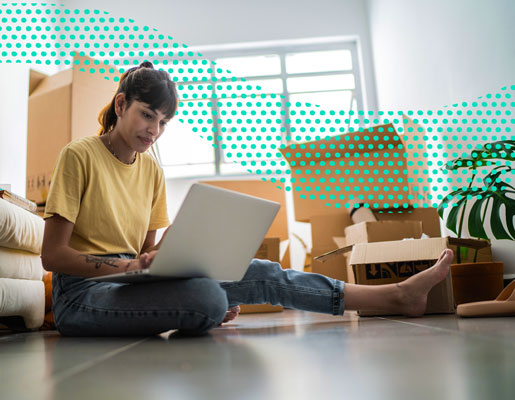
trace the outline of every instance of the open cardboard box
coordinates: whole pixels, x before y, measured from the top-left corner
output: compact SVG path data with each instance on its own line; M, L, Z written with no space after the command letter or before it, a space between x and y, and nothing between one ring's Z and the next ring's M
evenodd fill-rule
M290 268L289 234L287 221L285 191L282 183L273 183L268 181L258 180L211 180L200 182L207 184L277 202L281 204L281 208L265 236L265 240L262 246L255 258L268 259L272 261L280 262L283 268ZM284 309L280 306L273 306L269 304L261 305L241 305L241 313L252 313L281 311ZM284 246L282 252L279 248Z
M348 282L353 282L353 274L349 274L349 269L348 264L344 255L340 254L322 264L316 257L338 248L334 241L335 237L344 240L348 228L359 225L360 224L353 225L349 212L345 209L336 214L329 214L313 216L310 218L312 238L312 249L311 254L312 258L311 271L317 273ZM423 233L430 237L441 237L439 216L436 209L432 208L419 208L409 208L400 210L396 209L386 209L372 210L379 221L410 221L422 224L421 228ZM400 231L398 236L387 237L388 231L381 235L382 240L399 240L405 237ZM408 235L414 233L411 228L406 227ZM350 244L354 244L357 239L351 239ZM355 230L349 231L354 235ZM375 226L380 227L381 223Z
M373 221L363 222L345 227L345 237L333 237L333 241L338 248L349 246L359 243L369 243L400 240L411 238L420 238L423 232L422 227L422 221L417 221L402 220L400 221ZM347 277L346 283L355 283L355 279L349 259L350 253L344 254L345 260L345 266Z
M371 204L378 203L381 208L386 201L390 204L398 203L412 205L429 204L428 195L415 183L422 172L419 162L424 162L425 142L417 139L424 135L423 128L413 123L408 117L404 116L405 123L403 135L398 135L393 124L389 124L367 128L362 132L350 132L316 141L292 144L280 150L290 166L296 221L309 222L312 216L342 214L342 209L334 205L342 205L363 195L363 200ZM380 195L394 195L394 200L381 200ZM336 197L335 193L343 193Z
M59 154L62 148L71 141L87 136L94 136L99 129L98 116L100 112L111 100L119 84L112 79L120 74L113 68L102 65L105 69L114 71L107 75L99 72L91 73L89 67L86 71L86 64L92 67L100 61L76 54L74 58L74 68L65 70L51 76L32 70L30 72L28 110L27 151L27 170L26 197L39 204L45 203L47 197L52 173Z
M459 239L447 237L368 243L359 243L332 251L319 257L318 261L328 260L341 254L351 251L350 260L356 284L377 285L401 282L411 276L432 266L445 248L450 248L456 253L457 245L473 249L479 249L485 259L491 256L490 242L482 240L466 239ZM434 287L429 293L426 314L447 313L455 313L455 307L452 290L451 275L449 274L446 279ZM374 310L359 310L358 315L363 316L388 315L392 313Z

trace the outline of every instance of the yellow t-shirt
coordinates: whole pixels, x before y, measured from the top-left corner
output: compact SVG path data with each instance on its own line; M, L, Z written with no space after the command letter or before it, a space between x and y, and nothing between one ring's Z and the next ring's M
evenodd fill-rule
M69 144L61 151L53 173L45 210L44 219L58 214L74 224L72 235L69 243L70 247L84 254L108 254L125 253L138 255L142 248L147 232L168 226L169 222L166 206L166 198L165 183L162 170L152 156L146 153L138 154L135 162L131 165L125 164L112 155L97 135L77 140Z

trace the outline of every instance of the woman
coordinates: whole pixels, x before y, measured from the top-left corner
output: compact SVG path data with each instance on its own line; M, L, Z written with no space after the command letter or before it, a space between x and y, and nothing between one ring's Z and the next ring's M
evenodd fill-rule
M166 72L155 70L150 62L146 62L123 73L119 87L112 101L102 112L99 118L102 127L99 136L88 137L72 142L63 149L56 164L44 215L46 221L41 259L45 268L53 273L53 310L57 328L63 335L100 336L151 335L173 329L192 335L202 334L221 323L235 318L239 311L238 304L258 304L268 302L302 310L340 315L346 310L365 309L380 309L415 316L423 315L429 290L447 276L453 255L451 250L444 251L435 266L399 284L376 286L351 285L320 275L282 269L279 264L264 260L253 260L241 282L222 283L206 278L181 279L143 284L104 283L85 281L84 278L149 267L159 248L155 243L156 230L169 225L163 172L147 151L160 136L176 111L178 103L176 89Z

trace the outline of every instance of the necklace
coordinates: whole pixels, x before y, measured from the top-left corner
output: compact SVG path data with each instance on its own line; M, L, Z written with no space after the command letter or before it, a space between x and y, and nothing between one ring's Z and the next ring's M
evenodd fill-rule
M125 164L129 164L127 165L133 164L136 160L137 152L134 156L134 157L130 163L126 163L119 158L115 152L113 146L112 146L110 137L112 131L107 134L108 138L109 150L117 159Z

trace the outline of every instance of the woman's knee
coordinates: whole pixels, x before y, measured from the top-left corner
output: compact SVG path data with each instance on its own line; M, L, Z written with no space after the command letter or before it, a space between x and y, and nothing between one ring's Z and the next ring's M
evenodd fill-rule
M274 280L278 274L284 273L280 263L268 260L258 259L253 259L250 264L248 269L243 279L244 280Z
M197 299L191 303L194 303L193 308L195 312L200 313L204 315L213 322L213 326L216 326L222 322L228 309L228 302L226 292L222 289L217 281L207 278L197 278L194 287L194 292L191 294Z

